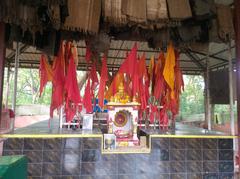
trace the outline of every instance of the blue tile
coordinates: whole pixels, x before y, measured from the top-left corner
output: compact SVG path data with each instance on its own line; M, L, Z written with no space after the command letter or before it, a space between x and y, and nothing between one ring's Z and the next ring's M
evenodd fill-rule
M220 179L234 179L234 173L220 173L219 178Z
M100 160L101 154L99 150L84 150L82 154L82 161L85 162L95 162Z
M219 149L233 149L233 139L219 139L218 144Z
M229 162L219 162L219 172L233 172L234 170L234 166L233 161Z
M219 160L233 160L233 150L219 150Z
M216 173L207 173L209 174L204 174L203 177L203 179L218 179L218 174Z

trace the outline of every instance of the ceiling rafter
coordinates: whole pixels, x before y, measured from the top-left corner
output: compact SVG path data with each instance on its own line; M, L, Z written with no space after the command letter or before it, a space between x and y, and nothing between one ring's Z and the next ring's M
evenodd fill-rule
M186 56L187 55L200 69L204 70L207 68L200 62L199 61L198 56L197 56L193 54L187 49L185 51Z
M209 57L215 56L220 54L229 50L228 48L221 50L217 52L210 54ZM206 57L201 58L200 61L202 61L206 59L207 57L206 58L207 54L204 53L204 56ZM232 48L231 49L235 48L235 45L234 45L230 47Z

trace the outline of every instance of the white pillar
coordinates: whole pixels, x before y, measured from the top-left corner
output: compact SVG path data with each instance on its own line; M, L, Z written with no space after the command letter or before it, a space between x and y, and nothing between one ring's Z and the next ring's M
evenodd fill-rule
M16 42L16 46L15 57L15 61L14 76L14 89L12 103L12 108L15 114L16 109L16 105L17 89L17 79L18 75L19 59L19 42Z
M231 135L234 135L235 133L234 115L233 106L234 101L233 92L233 67L232 62L231 45L231 39L229 39L228 48L228 62L229 78L229 107L230 117L231 131Z
M209 81L209 49L206 57L206 72L205 79L206 77L205 82L206 95L205 99L206 101L205 104L206 104L205 109L205 119L207 120L208 130L211 130L212 126L211 119L211 111L210 96Z

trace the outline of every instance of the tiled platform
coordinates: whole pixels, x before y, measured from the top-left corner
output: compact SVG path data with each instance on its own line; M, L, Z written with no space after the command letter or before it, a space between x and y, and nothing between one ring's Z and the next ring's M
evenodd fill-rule
M60 129L55 126L49 130L44 122L40 124L16 130L11 134L1 134L0 138L4 139L3 155L14 155L23 154L27 156L29 161L28 168L28 177L34 179L129 179L194 179L233 179L234 170L233 153L233 140L237 136L229 136L222 133L196 128L189 127L185 125L177 124L175 131L162 131L144 130L143 133L150 137L151 148L146 152L137 152L134 154L107 154L102 151L102 140L103 136L100 130L96 129L91 131Z
M101 140L97 138L54 138L50 139L36 138L26 138L22 139L16 138L8 138L4 144L3 155L14 155L23 154L27 155L29 161L28 168L28 172L29 178L38 179L65 179L69 178L98 179L139 179L143 178L150 179L200 179L229 179L233 178L233 139L198 139L194 138L190 139L180 138L152 138L152 149L150 154L115 154L101 155Z

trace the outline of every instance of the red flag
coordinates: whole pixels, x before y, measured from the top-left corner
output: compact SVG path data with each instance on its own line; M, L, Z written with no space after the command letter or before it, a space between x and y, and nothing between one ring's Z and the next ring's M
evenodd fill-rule
M150 104L150 122L153 123L154 121L154 117L156 116L154 116L157 111L157 106L155 105Z
M167 112L167 108L166 103L160 111L159 114L159 122L161 127L166 128L168 127L168 120L169 122Z
M147 108L147 95L146 88L148 91L148 87L147 89L143 83L143 79L140 79L139 87L140 99L141 105L141 109L144 110Z
M89 63L91 59L92 54L90 49L87 45L86 47L86 53L85 58L87 63L88 62Z
M90 77L92 81L91 89L94 90L95 90L95 89L99 83L96 70L96 66L95 63L93 63L91 69L90 73Z
M146 62L145 54L144 52L141 58L140 57L139 66L139 77L141 78L145 76L146 77L147 77L147 73Z
M131 50L126 59L122 64L119 70L120 73L126 73L133 76L136 63L137 59L137 46L136 42L134 46Z
M74 62L73 56L70 56L69 66L68 67L65 85L66 95L66 121L71 121L74 116L76 112L76 107L81 101L81 100L78 87L76 75L76 66ZM76 105L72 105L73 102Z
M104 94L106 83L107 79L108 81L108 76L107 63L106 58L104 55L102 62L101 76L100 81L98 96L99 105L102 109L103 108L104 102Z
M52 81L53 76L52 78L53 73L52 75L52 70L47 60L45 55L42 54L40 60L39 72L40 80L40 98L41 96L41 95L45 86L46 85L48 81Z
M174 71L175 72L175 76L174 91L174 96L175 97L171 98L169 107L173 115L173 119L175 119L175 117L178 113L179 111L180 95L181 93L184 89L184 83L182 73L180 68L179 59L179 55L178 51L175 50L176 63Z
M86 113L92 113L92 93L90 85L90 79L88 79L87 84L85 90L83 101L83 104L86 110Z
M132 82L132 96L137 96L135 95L139 94L139 75L138 66L138 62L136 59L136 64L135 65L133 77Z
M76 66L74 62L73 55L72 57L71 55L69 64L68 69L68 73L66 77L66 81L65 85L66 95L67 99L68 99L76 104L76 105L81 102L80 94L79 92L77 80L76 73Z
M52 99L50 109L50 115L51 119L53 116L53 112L56 108L60 107L63 103L64 87L65 80L64 73L64 68L60 58L55 58L53 70L53 74L52 91Z
M159 99L162 95L164 91L165 87L165 82L164 78L162 74L163 70L162 65L163 64L165 59L164 58L164 54L162 53L160 53L158 61L155 72L156 74L156 82L154 87L154 91L153 95L154 95L156 99Z

